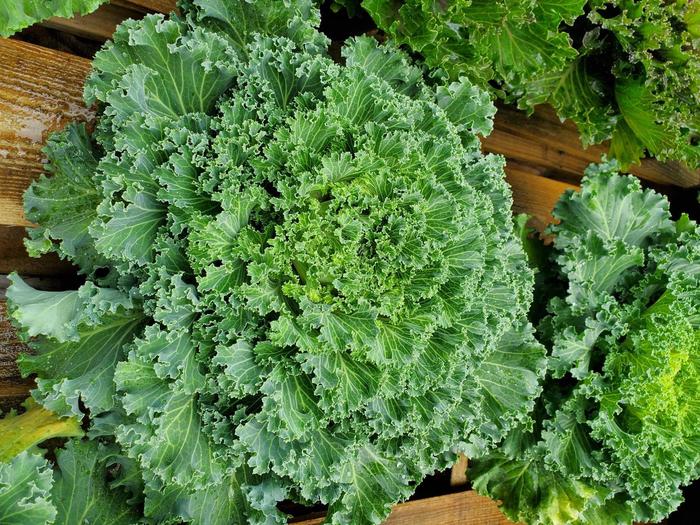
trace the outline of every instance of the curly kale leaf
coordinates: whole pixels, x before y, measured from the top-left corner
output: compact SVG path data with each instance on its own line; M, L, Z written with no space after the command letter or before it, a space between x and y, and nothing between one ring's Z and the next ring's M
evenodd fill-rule
M571 119L577 124L585 145L612 139L609 153L626 166L637 162L647 153L662 160L673 159L682 161L694 168L700 166L698 107L700 103L700 61L698 57L698 4L681 0L668 2L613 0L570 0L563 2L527 0L458 0L447 2L412 0L363 0L362 5L389 36L423 56L428 66L443 69L454 79L464 75L480 86L528 111L538 104L550 103L562 119Z
M127 501L135 485L124 477L128 460L120 455L118 447L94 441L70 440L63 449L55 450L56 462L54 466L42 456L44 452L36 446L52 438L75 438L83 435L80 421L73 417L62 417L38 405L30 397L25 404L25 411L20 414L12 412L0 420L0 433L2 440L0 447L0 520L3 524L16 525L96 523L131 525L139 520L138 514Z
M627 523L633 521L659 521L682 502L681 487L700 476L700 410L697 403L700 386L700 228L686 217L673 222L666 199L652 191L642 189L637 179L617 175L618 166L613 163L589 167L580 193L567 193L556 206L554 214L561 222L549 231L555 235L553 263L559 270L565 296L550 298L548 313L538 327L540 339L549 350L549 370L535 414L535 428L514 431L497 451L473 461L474 488L503 501L503 510L510 518L530 523Z
M212 2L182 1L182 17L152 16L124 23L97 57L85 90L87 101L100 103L100 121L90 138L78 127L56 137L49 151L53 176L35 182L26 198L41 228L32 235L42 251L55 250L80 266L88 281L77 291L39 293L16 279L8 294L15 318L35 346L35 355L22 357L23 370L39 374L36 398L64 413L86 407L96 417L92 435L114 435L126 454L142 470L145 518L161 522L222 523L273 523L287 520L276 504L283 500L328 505L330 523L373 524L384 520L393 504L409 497L423 477L454 462L457 451L487 451L519 424L527 426L544 368L544 351L526 320L534 279L514 230L501 157L481 155L478 135L490 132L495 109L488 94L466 79L442 83L426 79L405 53L367 38L351 39L344 48L342 66L327 56L328 40L316 31L320 16L312 0L281 2ZM90 198L72 200L65 215L52 196L69 199L74 185ZM86 166L66 160L81 155L90 160L91 177L82 177Z
M0 462L0 522L9 525L45 525L53 523L57 512L50 496L53 480L51 468L47 460L40 455L24 451L7 461Z
M23 0L21 1L5 1L0 6L0 37L7 37L33 24L52 17L71 17L77 14L84 15L92 12L109 0Z
M22 375L37 374L37 387L33 392L33 397L47 408L61 415L81 415L80 400L94 415L111 410L114 406L114 390L113 375L115 366L123 355L122 347L138 333L142 326L143 314L135 301L117 290L97 287L90 281L76 291L54 292L37 291L27 284L14 273L11 277L12 284L7 293L11 316L20 328L20 334L26 338L33 352L21 355L18 361Z

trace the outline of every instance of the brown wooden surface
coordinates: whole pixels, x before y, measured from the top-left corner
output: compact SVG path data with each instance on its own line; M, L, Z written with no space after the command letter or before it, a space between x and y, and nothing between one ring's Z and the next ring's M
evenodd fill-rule
M58 29L67 33L100 41L104 41L110 38L119 23L128 18L139 18L143 16L143 11L132 5L128 5L104 4L95 11L86 15L65 18L61 17L54 17L42 22L41 25L51 28Z
M411 501L397 505L384 525L507 525L512 523L501 514L495 502L472 491L464 491L457 493ZM323 523L323 516L313 519L298 521L291 521L296 525L319 525Z
M144 9L149 11L165 13L172 11L176 8L176 0L112 0L112 4L138 9Z
M514 202L513 209L514 213L525 213L531 216L530 225L541 233L547 225L553 221L551 211L561 195L568 189L577 190L577 185L563 182L545 177L538 174L536 169L511 162L506 166L506 178L512 189Z
M452 467L450 471L450 486L455 487L463 486L467 484L468 480L467 474L468 464L468 459L465 454L460 454L458 459Z
M48 275L67 274L72 272L72 265L65 261L61 261L55 254L50 254L37 258L29 257L24 247L23 240L25 236L25 228L19 227L0 226L0 274L8 274L14 271L23 275L44 276Z
M61 129L71 120L84 120L92 118L92 112L85 108L82 99L82 85L90 67L88 60L15 40L0 39L0 142L0 225L19 226L26 225L22 210L22 194L28 185L42 170L43 157L41 150L49 132Z
M581 144L577 128L572 121L561 122L550 106L540 106L530 118L523 112L511 107L501 105L496 115L494 131L481 141L485 151L502 154L516 162L533 164L545 170L551 175L576 180L580 179L585 168L591 163L599 161L608 148L606 144L591 146L585 150ZM694 187L700 185L700 170L691 170L676 162L662 163L647 158L639 165L631 167L630 171L641 178L660 184Z
M0 410L4 411L10 408L18 406L28 395L29 390L33 387L33 382L21 378L16 364L16 360L19 353L26 350L25 346L19 341L13 328L8 320L5 301L0 299Z

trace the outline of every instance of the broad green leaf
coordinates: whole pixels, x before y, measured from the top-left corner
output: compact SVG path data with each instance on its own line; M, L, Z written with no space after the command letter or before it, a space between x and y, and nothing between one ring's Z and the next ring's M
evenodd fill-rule
M59 437L70 437L83 436L80 421L72 417L68 418L60 418L50 411L38 405L30 398L25 403L25 412L18 415L12 412L0 420L0 434L2 438L0 445L0 462L9 462L25 450L31 450L36 445L48 439Z
M72 525L80 523L99 523L109 525L132 525L139 520L136 510L127 505L128 495L120 489L111 487L109 481L109 470L112 464L113 448L93 441L69 441L64 449L57 450L56 455L58 468L54 474L54 483L51 495L57 509L54 525Z
M9 525L46 525L53 524L57 511L51 499L51 492L53 481L51 468L47 460L37 454L24 451L6 461L0 462L0 522Z
M84 15L96 10L102 4L109 0L23 0L18 2L3 2L0 6L0 37L7 37L33 24L51 17L72 17L77 14Z
M125 356L124 348L140 330L143 320L143 314L126 295L115 290L98 288L89 283L74 292L42 292L29 287L17 276L13 276L13 284L8 290L8 299L13 317L24 325L28 336L36 336L28 342L34 353L21 355L19 359L20 370L24 375L37 374L37 388L32 395L45 407L62 416L71 414L81 416L80 401L95 415L111 409L114 405L113 373L117 362Z

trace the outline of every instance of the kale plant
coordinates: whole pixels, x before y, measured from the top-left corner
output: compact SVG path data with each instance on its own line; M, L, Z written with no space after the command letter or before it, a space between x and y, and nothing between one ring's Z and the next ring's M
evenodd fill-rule
M590 167L580 193L567 193L556 206L554 214L562 222L549 230L555 236L552 263L565 293L551 298L551 287L538 292L550 296L547 314L539 323L538 335L549 351L548 373L535 412L535 428L512 431L499 450L471 462L470 476L476 489L503 502L502 509L511 519L534 524L659 522L682 502L681 487L700 476L700 247L700 227L685 216L673 222L666 199L650 190L642 190L637 179L618 175L615 163Z
M561 2L538 0L363 0L362 5L391 37L423 56L429 66L446 70L454 80L464 76L508 102L517 103L520 108L531 112L536 104L550 103L562 119L572 119L578 126L584 146L611 139L610 153L625 166L637 162L647 153L662 160L673 159L685 162L692 168L700 167L700 12L700 3L683 0L572 0Z
M510 194L500 157L481 154L477 135L490 132L495 109L488 95L465 79L451 83L427 76L396 48L361 37L345 43L342 66L327 56L328 40L316 30L320 18L313 2L190 0L181 4L182 15L124 22L96 59L85 89L87 104L97 103L100 116L94 133L77 124L52 137L46 149L51 174L32 185L25 197L27 218L35 223L26 246L34 254L53 251L75 263L86 280L78 290L41 293L14 276L8 294L13 316L35 351L20 358L22 373L37 375L36 401L60 415L90 415L94 439L108 441L114 436L127 459L137 462L144 485L143 515L152 522L217 524L285 522L278 501L327 504L329 523L358 525L383 521L394 503L410 496L423 477L450 465L458 451L485 453L517 425L527 425L544 365L544 349L534 341L526 316L531 300L533 277L513 228Z

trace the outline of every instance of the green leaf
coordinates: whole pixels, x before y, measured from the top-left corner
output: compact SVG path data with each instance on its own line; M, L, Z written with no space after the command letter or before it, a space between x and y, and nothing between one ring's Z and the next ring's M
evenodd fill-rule
M54 475L54 483L51 495L57 509L54 525L73 525L79 523L101 523L109 525L131 525L138 521L138 513L126 503L128 495L119 488L111 487L109 483L109 470L114 452L113 448L93 441L69 441L64 449L57 450L56 454L58 469Z
M77 14L84 15L96 10L102 4L108 0L24 0L20 2L4 2L0 7L0 37L7 37L33 24L51 17L72 17Z
M20 356L19 365L23 375L38 374L37 388L32 394L44 406L62 416L71 414L82 416L79 400L94 414L110 410L114 405L113 371L117 363L124 355L123 347L138 333L142 323L142 314L125 294L115 290L98 288L89 282L75 292L41 292L29 287L16 275L12 277L13 284L8 290L8 299L12 317L21 324L26 335L36 337L28 342L34 353Z
M102 198L96 180L97 158L84 124L70 124L66 130L51 136L44 150L48 159L47 170L53 177L42 176L29 187L24 196L24 206L27 219L33 222L41 223L41 227L28 229L30 238L24 241L31 256L35 256L55 250L61 257L70 257L83 272L90 273L99 267L104 267L108 264L96 253L93 240L89 234L89 225L97 217L96 208Z
M36 445L48 439L59 437L74 437L83 435L80 422L74 418L59 418L53 413L39 406L30 398L24 404L26 411L18 415L11 412L0 421L0 433L3 437L3 441L0 445L0 462L8 462L25 450L31 450Z
M330 523L336 525L358 523L377 523L385 518L390 510L390 505L386 503L389 495L393 499L405 499L411 494L412 490L408 484L401 465L392 463L376 455L376 452L368 448L360 450L356 459L345 464L340 473L340 481L347 485L345 495L336 505L329 508L331 519ZM387 496L381 497L382 493Z
M51 492L53 481L51 468L47 460L40 455L24 451L5 462L0 462L0 522L9 525L46 525L53 524L57 511L51 500Z
M515 460L496 453L474 461L470 460L469 475L475 490L496 500L502 501L501 510L507 517L516 522L537 523L551 525L580 522L586 505L598 501L600 497L591 486L548 469L540 458ZM617 519L611 516L599 523L615 523Z
M658 100L651 92L649 87L639 80L633 79L618 79L615 86L615 97L627 127L633 132L636 140L652 154L662 160L679 157L692 165L696 165L700 160L700 147L691 145L691 133L680 131L673 121L678 117L660 114L658 107ZM634 159L634 155L629 148L624 150L626 159Z
M583 188L580 192L568 192L556 205L553 213L554 217L562 221L562 225L552 226L549 231L557 235L557 248L566 249L571 245L576 244L590 232L594 233L605 243L620 241L631 247L638 246L644 248L657 237L667 235L673 231L667 200L653 191L642 191L638 179L631 176L623 177L616 175L617 165L613 163L593 166L588 169L582 182Z

